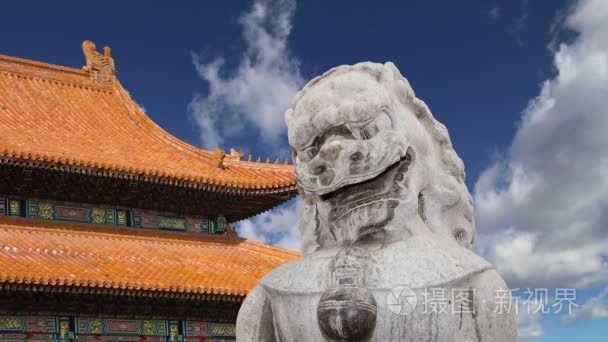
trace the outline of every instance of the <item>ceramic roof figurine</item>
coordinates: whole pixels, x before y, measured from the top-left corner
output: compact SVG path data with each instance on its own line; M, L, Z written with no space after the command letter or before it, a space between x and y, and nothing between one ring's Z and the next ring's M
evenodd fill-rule
M464 181L464 166L452 146L446 127L435 120L426 104L416 97L410 85L393 64L360 63L352 66L339 66L310 81L298 94L285 114L290 144L293 148L298 187L304 201L298 228L303 234L302 259L284 264L264 277L243 303L237 321L237 340L242 341L479 341L509 342L517 340L515 312L502 306L510 303L509 291L505 283L491 265L471 250L475 235L472 200Z

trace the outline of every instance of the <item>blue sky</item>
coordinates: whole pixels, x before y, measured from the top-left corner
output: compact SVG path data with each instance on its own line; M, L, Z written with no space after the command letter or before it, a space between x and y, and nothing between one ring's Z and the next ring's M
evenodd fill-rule
M361 61L394 62L438 119L448 127L454 146L466 165L468 187L475 197L478 235L476 250L493 262L512 288L577 288L578 313L571 317L561 315L521 315L521 334L534 341L606 341L608 310L608 151L608 24L608 2L603 0L557 1L348 1L243 1L183 2L167 5L108 0L93 6L78 1L5 3L0 18L0 53L76 67L84 64L80 44L85 38L112 47L120 81L153 120L179 138L204 148L236 148L263 159L289 156L282 115L293 95L306 81L332 67ZM295 229L297 200L238 225L241 235L289 248L297 248L299 236Z

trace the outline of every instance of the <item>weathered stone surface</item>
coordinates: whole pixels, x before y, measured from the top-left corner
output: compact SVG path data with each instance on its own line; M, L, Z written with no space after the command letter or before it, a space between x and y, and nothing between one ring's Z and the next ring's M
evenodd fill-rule
M330 266L330 270L333 275L333 286L322 294L317 307L317 319L323 335L331 341L360 341L367 340L372 334L376 325L377 304L371 291L364 286L365 272L368 272L366 265L370 259L370 255L364 248L346 247L337 254Z
M280 267L263 278L242 305L237 322L237 340L244 341L480 341L508 342L517 340L514 312L500 306L508 295L506 284L487 262L470 250L475 236L472 201L464 181L464 165L453 149L445 126L435 120L427 106L415 96L409 84L393 64L360 63L352 66L339 66L312 80L296 96L286 116L290 144L293 148L298 184L304 205L298 226L303 236L303 258ZM443 293L441 304L429 307L429 293Z

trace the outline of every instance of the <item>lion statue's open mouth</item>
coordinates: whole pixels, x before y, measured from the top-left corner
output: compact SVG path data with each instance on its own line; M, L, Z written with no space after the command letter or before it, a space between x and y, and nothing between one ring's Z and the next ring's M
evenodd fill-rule
M351 226L357 226L356 235L360 238L380 230L394 217L394 209L398 206L401 192L405 190L403 183L406 174L412 162L412 156L408 152L405 157L390 166L386 170L375 177L358 183L347 185L332 192L321 196L322 201L327 202L330 208L328 219L335 228Z

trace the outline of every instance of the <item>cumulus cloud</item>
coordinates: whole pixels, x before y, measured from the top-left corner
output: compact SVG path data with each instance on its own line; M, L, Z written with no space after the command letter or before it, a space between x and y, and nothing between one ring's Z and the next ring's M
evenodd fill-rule
M574 6L565 21L565 28L577 32L577 37L569 43L563 43L553 52L556 75L543 83L539 95L530 102L524 111L513 142L504 155L482 173L475 185L476 218L480 233L479 250L492 261L511 286L568 286L583 287L608 281L608 143L608 2L601 0L582 0Z
M242 134L246 132L273 147L286 134L283 114L290 104L292 98L304 83L299 67L299 61L291 55L288 45L288 38L291 31L295 5L295 0L280 0L274 1L256 0L248 12L241 16L238 22L241 26L245 49L235 70L226 70L224 57L220 57L210 60L207 56L193 54L193 62L200 77L209 84L208 94L195 96L191 102L189 108L191 115L201 131L200 135L202 144L206 149L212 149L225 143L224 139Z
M574 310L571 314L562 316L562 320L568 322L572 322L584 320L591 320L595 319L608 318L608 286L604 290L581 306L576 310Z
M295 199L273 210L240 222L235 225L236 230L241 237L280 247L293 250L299 252L301 237L296 225L300 207L300 199Z

